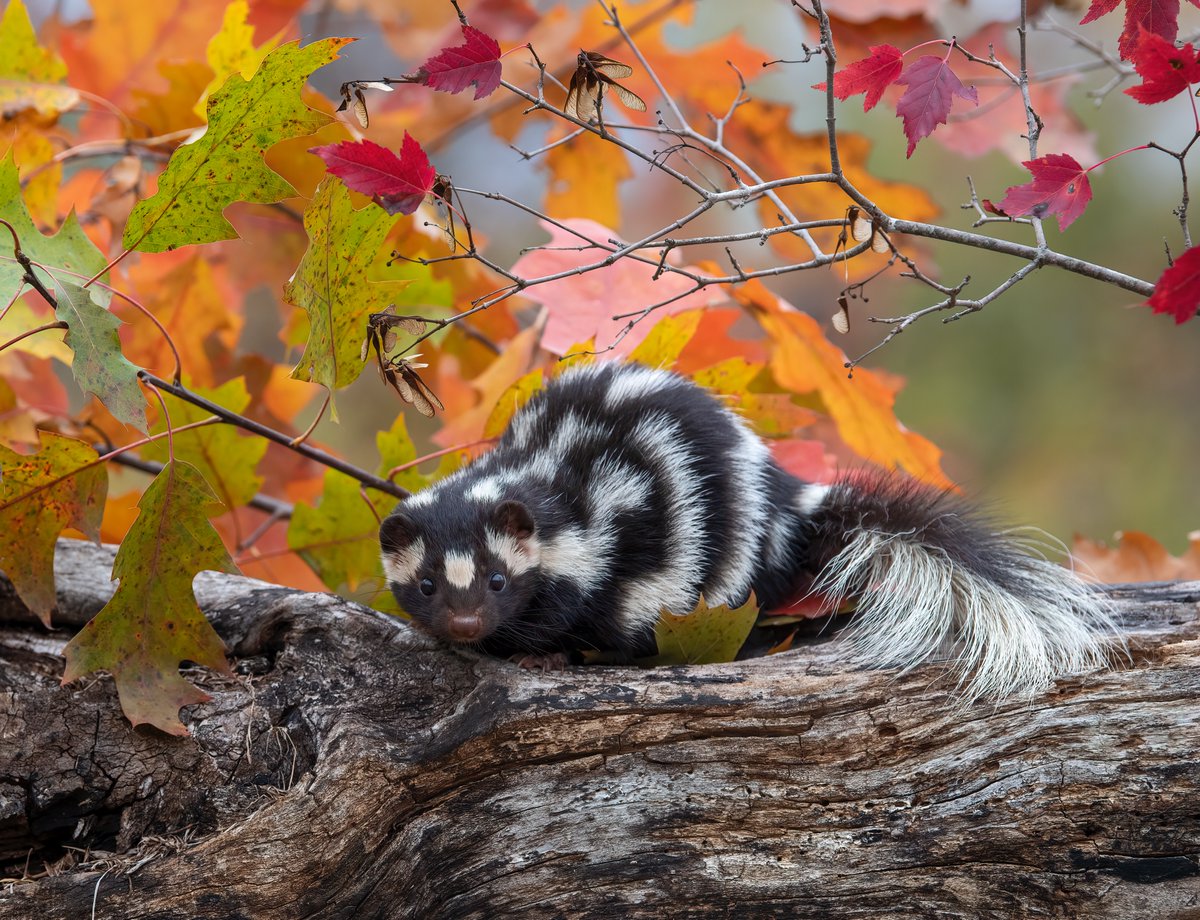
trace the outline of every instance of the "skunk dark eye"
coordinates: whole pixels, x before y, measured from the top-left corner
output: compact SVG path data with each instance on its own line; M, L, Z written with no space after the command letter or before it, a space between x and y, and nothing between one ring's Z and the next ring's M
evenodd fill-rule
M507 581L505 576L499 572L495 572L490 575L488 582L489 588L493 591L499 592L505 588Z
M434 595L436 588L434 581L430 578L424 578L419 583L418 587L422 594L426 596Z

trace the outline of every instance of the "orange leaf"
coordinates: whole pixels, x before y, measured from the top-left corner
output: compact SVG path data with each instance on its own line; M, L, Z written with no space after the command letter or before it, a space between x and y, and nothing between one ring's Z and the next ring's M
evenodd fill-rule
M581 135L551 149L542 161L542 165L550 173L545 201L546 214L561 218L588 218L610 226L618 226L620 222L619 185L633 175L624 151L616 145L590 135Z
M243 325L243 317L218 286L210 259L192 254L165 273L161 274L161 262L173 259L143 260L131 268L131 277L139 291L147 292L144 304L167 330L179 351L182 365L192 383L211 387L217 382L213 367L214 358L233 349ZM170 373L174 365L170 347L160 331L138 311L121 301L117 301L117 311L129 330L123 338L124 353L135 364L162 374Z
M62 54L67 63L72 85L93 92L120 106L127 106L132 100L134 91L159 92L165 82L159 69L160 62L175 60L203 60L209 39L218 31L226 4L225 0L159 0L153 3L133 4L120 0L95 0L90 5L92 20L88 27L64 29L60 37Z
M1094 577L1102 582L1114 583L1200 579L1200 531L1189 534L1189 547L1182 556L1174 557L1155 539L1140 531L1125 531L1117 535L1118 544L1114 547L1076 535L1072 549L1072 556L1079 565L1082 574Z
M888 469L900 467L918 479L948 489L953 485L940 468L940 450L926 439L905 429L896 418L893 409L894 393L869 371L860 368L848 379L845 354L825 339L817 322L807 315L796 311L761 285L753 282L736 289L735 296L748 306L773 343L772 371L779 384L797 393L818 392L846 445L862 457Z

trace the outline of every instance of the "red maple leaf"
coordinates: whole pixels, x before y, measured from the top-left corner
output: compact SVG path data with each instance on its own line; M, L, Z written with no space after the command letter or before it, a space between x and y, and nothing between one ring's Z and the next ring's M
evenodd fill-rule
M346 141L312 148L308 151L320 157L326 162L328 172L342 179L348 188L373 197L390 214L414 212L431 189L436 177L436 171L418 142L405 131L399 157L389 149L368 140L356 142Z
M419 72L424 78L423 82L434 89L456 94L467 88L471 83L475 85L474 99L478 100L491 94L499 85L501 77L500 48L495 39L475 27L464 25L462 30L465 41L461 46L445 48L421 65Z
M1173 315L1178 325L1195 316L1200 306L1200 245L1184 251L1161 275L1147 304L1153 308L1153 312Z
M1142 85L1126 88L1125 92L1141 104L1152 104L1168 100L1189 88L1192 83L1200 82L1200 56L1190 43L1180 48L1158 35L1142 28L1139 32L1131 59L1137 72L1143 79Z
M946 123L955 95L978 106L978 97L975 87L965 87L950 67L947 59L929 55L922 57L905 69L895 82L909 85L897 104L897 113L903 120L905 134L908 139L907 157L911 157L919 140L927 136L940 124Z
M1140 31L1144 29L1161 37L1168 42L1173 42L1177 34L1180 5L1179 0L1124 0L1126 5L1123 29L1117 45L1122 59L1133 60ZM1079 24L1089 23L1115 10L1122 0L1094 0ZM1199 0L1190 0L1195 5L1200 6Z
M864 111L868 111L878 103L885 89L897 80L902 70L902 51L889 44L869 47L869 57L853 63L833 75L833 93L840 101L858 93L865 93ZM827 84L823 82L813 85L814 89L825 90Z
M1033 174L1033 180L1025 185L1009 187L1004 198L997 207L1010 216L1032 215L1041 219L1050 214L1057 215L1060 232L1064 230L1080 216L1091 199L1092 194L1086 170L1069 154L1050 154L1022 163Z

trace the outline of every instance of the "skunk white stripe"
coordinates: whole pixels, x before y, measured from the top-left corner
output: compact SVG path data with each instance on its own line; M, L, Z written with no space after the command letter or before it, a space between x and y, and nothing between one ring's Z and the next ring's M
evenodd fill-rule
M424 560L426 548L423 538L419 537L399 551L383 552L382 557L382 562L385 574L390 583L405 584L414 579Z
M475 578L475 563L472 555L464 551L456 550L451 550L444 553L443 561L445 574L447 581L451 586L462 589L470 587Z
M614 375L604 398L605 406L611 409L624 401L657 392L680 384L680 378L653 368L637 366L624 369L618 374Z
M403 500L401 508L409 508L424 507L433 504L437 494L436 485L420 491Z
M697 498L706 489L706 482L692 467L688 439L676 423L663 414L656 413L640 422L628 439L649 458L658 472L657 488L665 494L668 512L662 524L666 531L666 563L656 574L632 582L626 586L618 611L618 620L631 634L656 622L663 607L679 614L691 611L698 599L706 537L703 517L705 504Z
M542 571L549 575L569 580L585 591L597 589L607 575L613 534L597 530L585 530L581 525L569 525L543 543L540 556Z
M506 434L511 437L513 446L517 448L526 448L545 414L545 400L539 400L538 402L521 407L513 416Z
M750 581L757 565L768 517L766 473L770 450L748 427L742 419L731 416L736 438L728 447L724 457L729 478L727 488L733 494L739 521L739 539L731 541L705 589L706 599L713 604L733 603L744 597L750 588Z
M485 503L498 501L501 496L500 478L496 476L489 476L479 480L467 490L466 495L468 499Z
M827 565L815 589L839 597L858 595L858 619L850 635L859 654L869 662L908 670L940 653L951 655L951 664L968 701L982 696L1030 698L1046 689L1057 675L1101 667L1106 659L1104 635L1114 632L1110 603L1067 570L1043 560L1016 554L1011 557L1014 579L1030 586L1031 596L1017 596L961 567L939 550L911 542L909 537L873 532L854 533L846 547Z
M800 489L795 498L794 507L805 517L812 516L823 503L831 490L830 485L814 484L807 484Z
M544 545L541 557L542 569L548 574L571 581L584 590L596 588L608 577L617 538L614 522L617 515L624 511L643 508L649 500L653 484L650 475L605 457L593 471L586 485L585 500L589 508L590 526L586 529L576 525L566 528Z
M522 541L510 534L496 532L489 529L486 533L486 543L490 552L503 562L511 575L521 575L538 565L541 557L541 543L535 535Z

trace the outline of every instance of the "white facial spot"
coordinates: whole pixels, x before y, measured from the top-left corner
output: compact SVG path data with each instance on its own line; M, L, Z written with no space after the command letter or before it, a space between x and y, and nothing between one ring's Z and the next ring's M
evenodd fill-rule
M414 579L424 560L425 552L425 545L423 539L419 537L409 545L398 551L384 552L382 556L382 562L384 570L389 582L404 584L410 582Z
M419 492L404 500L405 507L421 507L431 505L435 500L436 496L435 491L431 488Z
M444 570L447 581L451 586L462 589L468 588L473 582L475 578L475 562L471 555L462 551L448 551L444 557Z
M493 475L480 480L470 487L466 493L468 499L485 503L498 501L501 496L500 480Z

